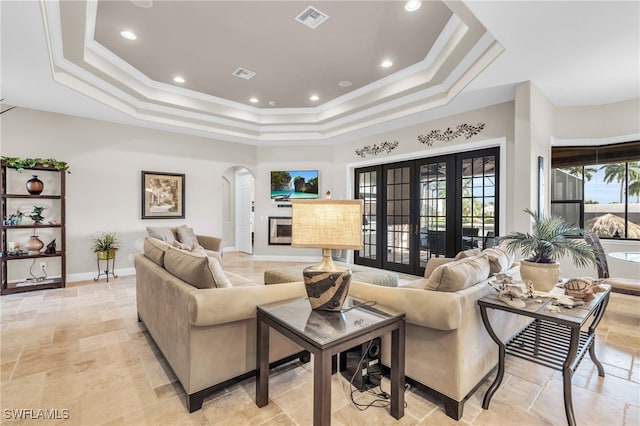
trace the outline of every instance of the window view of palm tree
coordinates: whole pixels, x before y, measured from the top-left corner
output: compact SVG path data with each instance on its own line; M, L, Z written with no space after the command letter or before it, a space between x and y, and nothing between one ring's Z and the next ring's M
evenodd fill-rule
M572 223L584 228L586 232L598 234L602 238L617 238L640 239L640 162L636 161L616 162L552 169L552 213L563 217Z

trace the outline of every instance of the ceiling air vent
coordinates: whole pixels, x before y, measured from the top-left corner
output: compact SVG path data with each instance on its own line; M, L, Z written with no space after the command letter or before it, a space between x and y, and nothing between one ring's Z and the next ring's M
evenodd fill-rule
M313 29L317 28L320 24L327 20L329 17L328 15L320 11L316 8L312 6L309 6L294 19Z
M237 77L242 78L248 80L255 76L257 74L254 72L241 67L238 67L232 74Z

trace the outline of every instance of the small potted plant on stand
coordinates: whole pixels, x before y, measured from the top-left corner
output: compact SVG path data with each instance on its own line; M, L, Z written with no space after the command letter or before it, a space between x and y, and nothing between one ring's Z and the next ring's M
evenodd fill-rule
M500 242L504 242L508 251L515 253L519 248L525 259L521 261L520 272L524 283L531 281L536 290L547 292L554 288L560 276L559 263L556 261L566 255L571 256L574 265L578 267L585 267L591 265L596 265L596 253L592 246L585 242L583 238L575 238L584 235L583 230L566 222L563 218L555 216L539 217L537 213L528 209L524 209L532 218L532 228L531 233L513 232L503 237L499 238Z
M93 251L97 256L99 260L109 260L114 258L115 254L119 247L119 243L116 234L112 232L106 232L93 239Z

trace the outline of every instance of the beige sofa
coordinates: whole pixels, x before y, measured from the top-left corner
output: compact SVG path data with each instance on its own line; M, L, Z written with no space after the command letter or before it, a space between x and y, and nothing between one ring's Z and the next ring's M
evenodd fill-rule
M153 339L162 352L187 394L187 408L191 412L201 408L204 397L236 380L244 379L254 374L256 346L256 305L306 296L303 282L269 286L253 283L239 276L225 272L216 258L175 248L169 244L152 238L146 238L144 242L144 253L135 257L137 307L139 319L143 321ZM270 361L275 365L303 355L301 348L271 329Z
M406 371L407 381L444 401L446 415L457 420L462 417L464 404L498 363L498 348L484 328L476 300L496 291L488 285L490 275L497 272L505 272L519 279L519 267L511 264L513 259L506 254L502 256L498 248L494 252L459 260L436 258L430 260L425 271L425 278L394 288L383 287L352 281L349 294L357 299L365 301L373 300L380 304L406 313ZM489 314L493 328L501 338L510 337L527 323L527 319L496 310L490 310ZM391 335L385 335L382 344L382 363L389 367Z

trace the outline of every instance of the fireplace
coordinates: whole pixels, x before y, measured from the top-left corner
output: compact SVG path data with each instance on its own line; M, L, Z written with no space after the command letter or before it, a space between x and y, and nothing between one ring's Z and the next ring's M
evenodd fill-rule
M291 217L269 217L269 236L268 245L291 245L292 228L292 224Z

